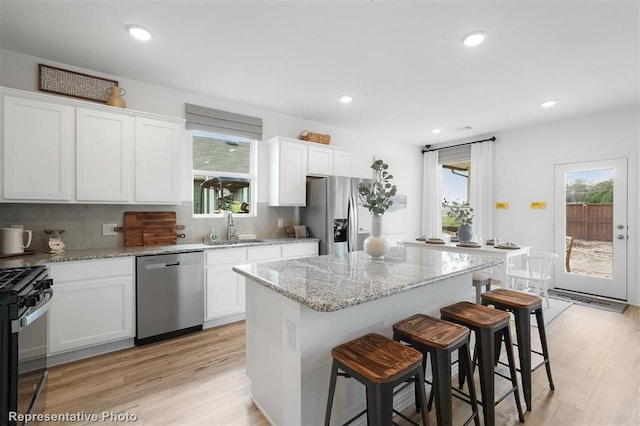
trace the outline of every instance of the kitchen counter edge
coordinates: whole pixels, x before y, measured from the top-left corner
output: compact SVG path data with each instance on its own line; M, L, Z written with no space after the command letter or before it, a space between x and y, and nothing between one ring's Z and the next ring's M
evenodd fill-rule
M318 312L333 312L376 300L423 286L440 282L461 275L488 268L502 266L504 260L478 255L466 255L471 262L458 270L442 274L424 275L420 268L415 268L418 273L410 278L405 277L402 283L355 297L351 294L342 294L346 283L354 280L354 276L334 276L330 266L331 262L342 262L345 258L341 256L324 255L318 257L262 263L258 265L246 264L237 265L232 268L235 272L300 304ZM300 287L306 291L311 287L318 286L324 287L331 295L324 300L320 300L306 297L301 293L283 286L273 281L270 276L279 276L270 272L272 267L284 267L280 272L290 269L303 270L310 265L309 273L303 273L303 278L299 280ZM367 261L368 257L363 251L349 253L348 257L354 258L358 257ZM324 259L329 260L329 268L318 268L313 266ZM313 270L320 271L321 278L315 277ZM378 262L382 265L385 261L371 261L373 266ZM260 267L261 271L256 271L253 266ZM385 257L392 258L392 254ZM423 250L417 248L413 250ZM273 270L279 272L277 268Z
M202 252L211 250L230 249L249 247L317 242L318 238L280 238L278 239L262 239L256 242L220 244L212 245L201 243L190 243L158 246L124 247L81 249L69 250L62 254L38 253L20 256L0 258L0 268L36 266L50 263L89 260L94 260L123 257L156 255L192 252Z

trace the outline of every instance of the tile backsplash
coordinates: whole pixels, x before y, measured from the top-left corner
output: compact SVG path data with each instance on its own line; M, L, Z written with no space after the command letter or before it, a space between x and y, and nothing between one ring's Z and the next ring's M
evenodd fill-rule
M221 238L225 238L226 223L224 218L192 218L192 203L186 202L178 206L66 204L0 204L0 227L9 227L13 225L21 225L26 229L33 230L33 240L28 250L47 251L48 236L43 230L52 229L65 230L62 238L67 248L72 249L123 247L124 243L124 235L120 231L114 236L102 236L102 223L116 223L122 227L124 211L175 211L178 225L185 225L185 230L179 231L185 234L185 238L179 239L177 243L202 242L202 238L210 233L213 227ZM293 225L295 220L295 207L269 207L267 203L258 203L257 217L244 217L233 216L238 234L256 234L258 238L278 238L287 237L283 228L278 228L278 219L283 219L284 225Z

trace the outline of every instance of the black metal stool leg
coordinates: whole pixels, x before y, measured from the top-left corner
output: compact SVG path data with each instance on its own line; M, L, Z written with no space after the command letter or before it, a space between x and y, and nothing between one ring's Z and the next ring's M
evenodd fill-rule
M514 311L516 326L516 331L518 346L518 352L520 364L520 369L522 380L523 393L527 411L531 411L532 407L532 385L531 332L530 315L527 310L518 309Z
M495 369L494 364L495 354L494 352L495 348L494 344L495 334L493 330L487 329L480 329L476 331L476 338L478 341L478 347L476 351L478 355L479 367L479 373L481 392L483 411L484 425L495 425L495 394L494 373Z
M332 365L332 369L330 379L328 400L327 401L327 407L325 417L325 426L329 426L335 390L338 368L337 362L333 359Z
M436 404L436 412L437 424L447 426L452 424L451 414L452 410L451 385L451 374L450 370L451 358L449 351L435 351L432 355L433 387L432 393L437 395L435 402Z
M545 326L544 325L543 312L542 308L538 308L535 312L539 333L546 370L547 375L551 391L556 389L555 388L552 377L547 343Z
M467 343L459 349L458 354L459 352L458 360L459 358L460 374L466 375L468 381L470 404L471 404L474 421L475 426L480 426L479 411L478 409L477 398L473 376L473 370L469 350L469 344Z
M386 384L383 385L371 383L367 385L367 424L373 426L385 426L392 425L393 413L393 386Z
M517 374L515 364L515 359L511 337L510 332L507 326L503 331L503 332L509 365L510 372L512 385L514 389L514 395L516 400L516 404L520 422L524 423L525 421L520 400L517 381Z
M423 408L427 404L426 399L426 392L424 386L424 368L418 371L417 383L421 384L420 385L418 392L419 395L416 395L416 398L420 400L420 404ZM430 426L428 415L428 411L422 408L421 413L423 424L425 426Z

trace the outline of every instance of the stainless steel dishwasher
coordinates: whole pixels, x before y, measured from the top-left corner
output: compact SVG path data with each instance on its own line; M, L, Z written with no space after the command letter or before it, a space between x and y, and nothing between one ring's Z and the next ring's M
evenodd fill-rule
M137 257L136 272L136 345L145 344L202 329L204 318L204 277L203 252L184 253L146 256Z

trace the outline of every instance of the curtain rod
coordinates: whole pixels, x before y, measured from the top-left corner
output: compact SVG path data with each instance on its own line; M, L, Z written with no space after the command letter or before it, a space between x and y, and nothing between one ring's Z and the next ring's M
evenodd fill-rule
M430 149L432 145L425 145L425 148L421 150L422 154L423 154L430 151L435 151L437 150L450 148L467 145L484 142L491 141L496 141L496 137L494 135L493 137L486 139L470 142L460 144L456 145L448 146L440 148L436 148Z

